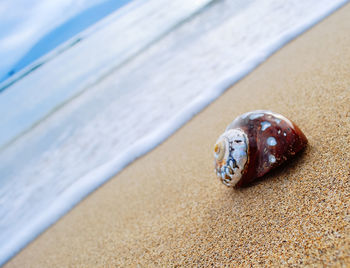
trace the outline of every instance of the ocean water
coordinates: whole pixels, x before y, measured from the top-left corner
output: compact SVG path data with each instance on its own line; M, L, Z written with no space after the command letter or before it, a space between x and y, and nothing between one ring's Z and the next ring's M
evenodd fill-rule
M251 71L275 51L347 2L343 0L280 1L276 0L203 0L189 1L135 0L81 33L0 85L4 89L0 95L0 220L0 266L82 199L138 157L146 153L163 141L232 85Z
M3 25L10 24L9 27L0 27L0 37L3 32L11 33L11 29L16 28L16 36L10 34L4 39L0 39L2 43L0 43L4 49L11 39L17 38L17 48L12 46L6 51L0 50L0 58L5 57L5 61L0 63L0 83L2 82L34 61L51 51L59 45L118 9L132 0L81 0L70 4L65 11L61 10L67 2L67 0L61 0L55 3L51 0L52 6L46 5L41 0L32 0L27 8L22 5L26 2L22 0L3 0L3 5L8 6L7 14L11 14L6 19L1 18L3 8L0 8L0 17ZM31 28L32 33L29 39L24 42L18 43L23 36L23 29L25 32L25 27ZM32 9L20 20L18 15L31 5L35 7L35 13ZM6 68L14 57L18 59L10 65L11 66ZM68 43L67 46L74 44L78 40L75 38L72 43ZM52 22L46 17L42 14L49 14ZM46 24L48 28L42 29L40 28ZM51 11L55 9L55 14L50 14ZM33 14L40 14L32 18ZM35 25L32 27L28 27L28 25ZM40 66L38 62L35 63Z

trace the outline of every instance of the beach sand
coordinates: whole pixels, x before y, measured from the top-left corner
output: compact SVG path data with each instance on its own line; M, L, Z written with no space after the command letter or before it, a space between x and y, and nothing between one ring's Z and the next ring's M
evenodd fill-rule
M81 267L148 266L177 266L221 264L242 265L284 265L327 264L350 265L350 49L350 5L348 4L280 50L250 74L232 87L166 141L150 153L131 164L102 187L88 197L12 259L5 267ZM282 114L294 121L303 130L309 141L309 146L299 157L249 187L241 189L230 189L221 184L214 174L213 159L213 145L218 137L235 117L245 112L256 109L268 109Z

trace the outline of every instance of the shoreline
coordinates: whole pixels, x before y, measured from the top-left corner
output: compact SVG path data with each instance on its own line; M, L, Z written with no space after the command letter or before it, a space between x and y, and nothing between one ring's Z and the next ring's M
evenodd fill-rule
M84 200L9 262L6 266L52 266L141 265L164 265L185 264L208 265L212 260L215 264L228 262L234 258L236 264L285 264L301 261L305 264L338 263L349 263L349 258L346 254L350 249L349 225L346 221L346 209L349 204L347 191L349 184L349 133L350 79L347 72L350 68L349 36L350 24L346 20L350 7L346 5L275 53L251 73L228 90L163 143L150 153L140 158ZM237 190L226 189L215 177L212 165L212 147L216 139L230 122L239 114L255 109L267 109L283 114L297 124L309 139L309 146L302 155L290 164L250 187Z

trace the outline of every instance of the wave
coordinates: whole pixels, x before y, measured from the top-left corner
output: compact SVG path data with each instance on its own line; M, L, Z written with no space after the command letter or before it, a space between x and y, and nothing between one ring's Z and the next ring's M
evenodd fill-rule
M157 1L135 0L104 19L92 27L86 30L60 46L56 49L14 75L0 85L0 113L7 114L7 118L0 118L0 124L5 130L0 135L0 150L11 143L51 113L106 77L112 72L141 53L153 44L165 36L175 28L213 1L214 0L202 0L189 4L183 0L174 1L169 7L173 11L167 16L167 10L161 2ZM31 103L27 101L28 87L35 98ZM21 107L21 111L11 109L10 105L15 102ZM116 33L129 34L128 39L116 36ZM48 88L50 92L44 93L43 88ZM67 76L67 69L72 73ZM92 47L95 53L91 53ZM16 124L19 120L22 124ZM163 20L164 16L168 19ZM42 107L39 111L38 106Z
M113 0L107 0L103 2L86 9L80 13L64 22L64 23L45 35L33 46L29 50L11 69L5 77L0 77L0 82L1 82L10 77L42 56L53 50L54 48L70 39L77 34L113 12L129 2L130 0L115 1ZM64 47L66 49L80 41L79 38L74 38L74 40ZM8 84L7 82L5 86L0 87L0 93L16 81L12 79L12 83ZM41 60L41 64L36 63L33 67L29 68L32 72L34 68L42 65L45 62ZM31 72L25 72L17 78L19 79L26 75L27 75Z

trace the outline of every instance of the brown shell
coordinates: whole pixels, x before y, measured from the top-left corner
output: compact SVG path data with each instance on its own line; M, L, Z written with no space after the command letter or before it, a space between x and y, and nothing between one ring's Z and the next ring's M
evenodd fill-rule
M248 155L248 161L242 175L241 180L235 185L238 187L248 184L256 178L263 176L272 169L280 165L287 160L306 147L307 143L307 138L295 124L283 116L269 111L254 111L242 115L237 118L228 126L226 130L233 128L239 128L243 130L248 137L249 142ZM268 141L271 141L269 146Z

